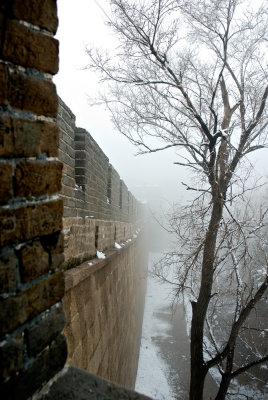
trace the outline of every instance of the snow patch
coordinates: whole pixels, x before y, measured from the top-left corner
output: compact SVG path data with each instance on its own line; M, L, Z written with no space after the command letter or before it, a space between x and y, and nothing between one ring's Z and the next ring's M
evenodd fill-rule
M116 249L120 249L123 247L121 245L116 242L115 241L114 246Z
M75 185L74 189L75 191L79 190L83 190L83 187L76 184Z
M99 251L97 251L97 258L100 259L105 259L106 257L106 256L103 252Z
M176 398L168 381L169 372L168 367L164 359L162 358L158 348L154 342L154 338L157 333L157 337L170 337L169 332L169 324L158 319L155 310L160 309L168 300L167 300L170 294L170 287L167 285L159 284L152 278L148 276L146 298L142 331L141 345L138 369L135 389L136 391L151 397L157 400L175 400ZM151 258L150 262L151 266L153 262Z

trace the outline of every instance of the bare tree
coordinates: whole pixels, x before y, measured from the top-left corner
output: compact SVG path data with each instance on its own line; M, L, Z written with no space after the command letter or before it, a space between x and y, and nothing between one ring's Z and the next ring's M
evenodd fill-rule
M268 240L267 236L268 224L267 208L265 212L262 207L256 208L256 200L253 207L249 200L240 196L240 201L244 200L245 204L237 210L224 209L218 233L214 263L214 273L211 298L206 315L203 342L204 359L209 369L214 367L218 368L218 377L219 389L216 399L224 399L227 393L236 394L237 399L246 394L246 386L259 388L261 393L266 383L256 385L257 377L247 372L254 367L259 380L263 377L262 370L255 367L267 360L266 300L263 296L266 285L260 287L266 280L267 272ZM154 275L172 284L175 296L182 295L185 300L195 302L199 294L199 283L201 279L200 263L202 262L202 251L207 222L205 222L206 207L203 194L189 206L180 207L176 206L167 218L169 221L168 230L178 238L175 242L179 244L174 250L164 253L162 257L154 266ZM238 393L229 388L231 380L239 377L243 373L247 373L246 385Z
M110 111L115 127L139 148L139 153L160 151L172 147L177 148L181 158L176 164L190 168L198 178L198 186L187 186L200 195L183 217L189 228L191 223L198 227L198 237L191 237L192 257L184 259L184 271L193 277L193 285L197 287L192 303L191 340L191 369L190 400L201 400L205 378L211 366L218 365L222 377L217 400L225 397L231 379L252 365L267 360L264 356L234 370L234 352L238 335L256 304L262 297L268 285L267 273L257 285L248 293L243 285L239 285L239 293L233 313L231 328L225 342L220 347L216 346L209 359L205 358L205 325L209 326L209 309L215 307L214 290L219 274L227 263L219 261L223 253L219 251L219 242L224 241L229 260L232 264L233 276L238 276L242 263L248 262L248 258L233 259L233 240L239 241L239 236L231 235L225 221L227 215L231 216L235 202L239 202L240 195L238 182L252 152L267 148L267 109L266 105L268 93L267 76L267 2L252 10L248 0L181 0L110 0L111 13L107 22L119 38L119 45L112 54L90 49L88 54L90 61L88 67L99 72L105 85L102 99ZM178 282L180 290L186 289L186 279ZM248 189L247 184L243 181L242 193ZM239 224L241 236L244 225ZM198 220L192 220L195 212ZM222 272L225 277L228 271Z

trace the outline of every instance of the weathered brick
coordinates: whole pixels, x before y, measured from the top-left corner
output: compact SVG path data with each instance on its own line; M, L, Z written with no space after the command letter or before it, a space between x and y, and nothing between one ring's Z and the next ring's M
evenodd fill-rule
M37 31L33 31L14 20L7 20L4 32L2 35L3 39L2 52L2 57L3 59L24 67L35 68L39 70L53 74L57 73L58 69L58 41L55 39L44 35Z
M75 181L74 183L74 179L68 176L64 176L62 179L62 183L67 186L74 187Z
M51 258L51 268L56 269L54 268L58 268L64 261L64 257L65 258L63 253L59 254L53 254Z
M8 71L8 67L5 65L1 63L0 64L0 104L7 105L8 103L7 99L8 95L8 87L7 83Z
M13 174L13 166L10 164L2 162L0 162L0 203L4 203L11 199L13 195L13 182L12 178Z
M86 151L80 150L79 151L75 151L75 158L78 160L86 160L87 157L85 156L87 156Z
M0 329L0 337L4 336L6 333L10 332L22 323L19 322L25 320L24 314L25 315L23 307L23 301L22 297L16 297L12 297L7 299L0 302L0 316L1 320ZM12 318L9 317L12 316Z
M50 157L54 157L58 155L59 139L59 129L57 125L53 123L44 123L42 127L40 141L40 150L45 153Z
M44 80L37 77L29 76L25 74L16 72L10 72L6 65L0 64L0 104L5 105L9 104L13 107L22 110L34 112L38 115L42 115L56 118L57 115L58 101L55 85L52 81Z
M8 379L18 371L22 369L23 363L23 357L24 343L22 334L20 334L15 338L9 338L3 342L0 346L0 364L1 376L0 381L5 381Z
M49 262L49 255L44 249L40 242L37 239L30 244L27 244L18 251L18 254L20 262L20 270L21 278L22 282L28 282L49 271L50 267Z
M78 167L85 168L87 163L85 159L81 160L77 160L76 158L75 163L75 167Z
M39 355L26 370L21 372L17 377L9 381L4 387L0 388L0 393L2 399L9 400L16 400L14 399L24 400L29 399L31 395L58 372L63 368L67 355L66 339L61 335L59 335L56 340Z
M29 157L38 155L43 152L47 154L47 156L57 156L58 150L58 128L56 124L44 121L30 121L19 119L14 119L9 116L0 115L0 156L9 157Z
M65 323L65 318L63 310L62 305L58 306L46 313L46 314L39 322L28 328L25 330L26 335L27 347L29 356L32 357L39 353L55 339L59 333L63 330Z
M63 217L76 217L77 215L77 210L73 208L65 207L64 208L63 213Z
M0 337L13 330L35 317L56 303L60 301L64 294L64 281L62 272L57 272L21 293L15 296L3 300L0 304L0 316L1 320ZM11 314L13 318L10 318Z
M6 254L0 254L0 292L1 294L15 291L16 287L16 273L17 259L14 253L15 252L10 252Z
M25 21L31 23L47 30L55 34L57 29L58 24L56 0L13 0L11 10L12 14L16 19Z
M61 179L62 163L58 161L52 161L48 162L40 161L23 161L17 164L15 174L15 192L16 196L21 197L38 197L47 194L52 194L56 193L60 190L61 186Z
M63 207L62 200L61 200L31 205L27 205L17 209L16 208L0 209L0 246L2 246L30 239L37 236L47 235L62 230L62 219Z

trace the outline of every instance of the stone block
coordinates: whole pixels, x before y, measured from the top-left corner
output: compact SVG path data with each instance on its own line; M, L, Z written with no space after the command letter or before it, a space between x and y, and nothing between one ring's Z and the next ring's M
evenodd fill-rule
M31 281L39 276L48 272L50 268L49 261L49 255L38 240L35 240L31 243L26 245L19 250L18 253L20 264L20 269L21 281L24 283Z
M0 254L0 294L12 292L16 290L16 277L17 259L13 251L9 253L5 254Z
M86 163L87 164L85 159L79 160L76 159L75 162L75 167L79 167L84 168L86 167Z
M59 155L59 159L66 165L71 167L72 171L74 171L74 167L75 163L73 158L68 154L64 152L60 151Z
M9 116L0 115L0 156L9 157L30 157L38 155L41 153L45 153L50 157L57 156L58 140L58 128L56 124L44 121L30 121L19 119L14 119Z
M10 72L8 67L6 65L0 64L0 105L6 105L10 104L14 108L35 113L38 115L42 115L54 118L57 116L58 100L55 86L53 82L48 80L43 80L37 77L27 75L22 73L14 72Z
M4 203L11 199L13 195L13 183L12 178L13 180L13 167L12 165L8 163L0 162L0 203Z
M63 199L65 199L67 197L76 197L76 191L74 185L75 185L74 183L73 187L65 186L67 185L62 184L61 194L60 194Z
M75 367L67 367L64 372L51 386L48 390L37 398L37 400L69 400L73 399L82 400L86 399L89 400L119 400L117 399L126 400L152 400L151 398L120 386L113 382L108 381L98 376L94 375Z
M85 145L83 141L76 141L75 144L75 150L77 151L81 151L85 150Z
M55 74L58 70L58 41L51 37L43 35L42 32L34 31L14 20L7 20L5 26L4 32L2 36L3 41L2 44L2 59L27 68L34 68L47 73Z
M50 123L44 122L42 127L40 141L40 151L46 153L48 157L53 157L58 156L59 140L59 127L54 123Z
M64 208L63 213L63 217L76 217L77 215L77 210L73 208L65 207Z
M57 268L63 264L64 260L65 259L64 254L53 254L51 258L51 265L52 269L56 269Z
M2 322L0 330L0 337L12 331L26 322L32 319L55 304L60 301L64 294L64 281L62 272L58 272L44 279L33 286L15 296L3 300L0 304L0 317ZM13 318L9 318L11 314Z
M7 99L8 97L8 88L7 83L8 71L8 67L2 63L0 63L0 104L5 105L9 104L8 103ZM2 22L0 18L0 23L3 23L3 20ZM0 16L1 18L1 13Z
M75 183L74 179L71 177L67 176L63 176L62 181L63 184L67 186L74 187Z
M84 176L86 171L87 170L83 167L77 167L76 165L75 170L75 175L78 176Z
M14 16L16 19L25 21L44 29L45 29L55 34L58 26L57 11L56 0L13 0L10 8L11 10L11 16Z
M63 368L67 354L66 339L60 334L55 341L48 347L24 370L15 378L10 380L7 384L0 387L0 398L7 400L25 400L31 397L34 392L41 387L43 383L47 382Z
M85 206L84 202L85 198L85 191L83 189L79 189L75 191L75 197L77 200L78 201L82 201L82 205ZM85 204L88 206L88 203Z
M20 321L25 319L24 315L26 314L23 311L23 316L21 310L24 311L23 308L23 300L21 297L17 296L18 297L12 297L5 300L2 300L0 304L0 316L1 320L0 331L0 337L4 336L6 333L10 332L18 326L20 325ZM12 318L9 317L12 315Z
M81 150L79 151L75 151L75 159L78 160L86 160L87 156L86 151Z
M23 363L23 356L24 346L23 335L19 334L16 338L9 338L3 342L0 346L0 365L1 375L0 382L3 382L9 379L18 371L22 369Z
M65 324L65 318L63 310L61 303L59 306L45 313L45 315L38 322L26 329L25 333L26 335L27 350L30 357L33 357L40 352L54 340L63 329Z
M61 186L61 181L62 163L58 161L22 161L17 164L15 172L15 191L16 196L29 198L30 197L39 197L43 195L50 194L55 194L60 190Z
M47 202L34 204L23 206L19 208L9 208L0 210L0 246L2 246L26 240L39 236L47 235L62 230L62 224L63 204L61 200Z

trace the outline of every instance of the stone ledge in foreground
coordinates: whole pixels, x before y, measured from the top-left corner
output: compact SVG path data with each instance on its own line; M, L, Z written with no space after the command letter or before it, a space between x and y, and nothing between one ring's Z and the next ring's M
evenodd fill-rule
M68 366L58 375L40 392L32 397L32 400L109 400L151 400L153 399L133 391L122 387L115 383L105 380L102 378L75 367Z

